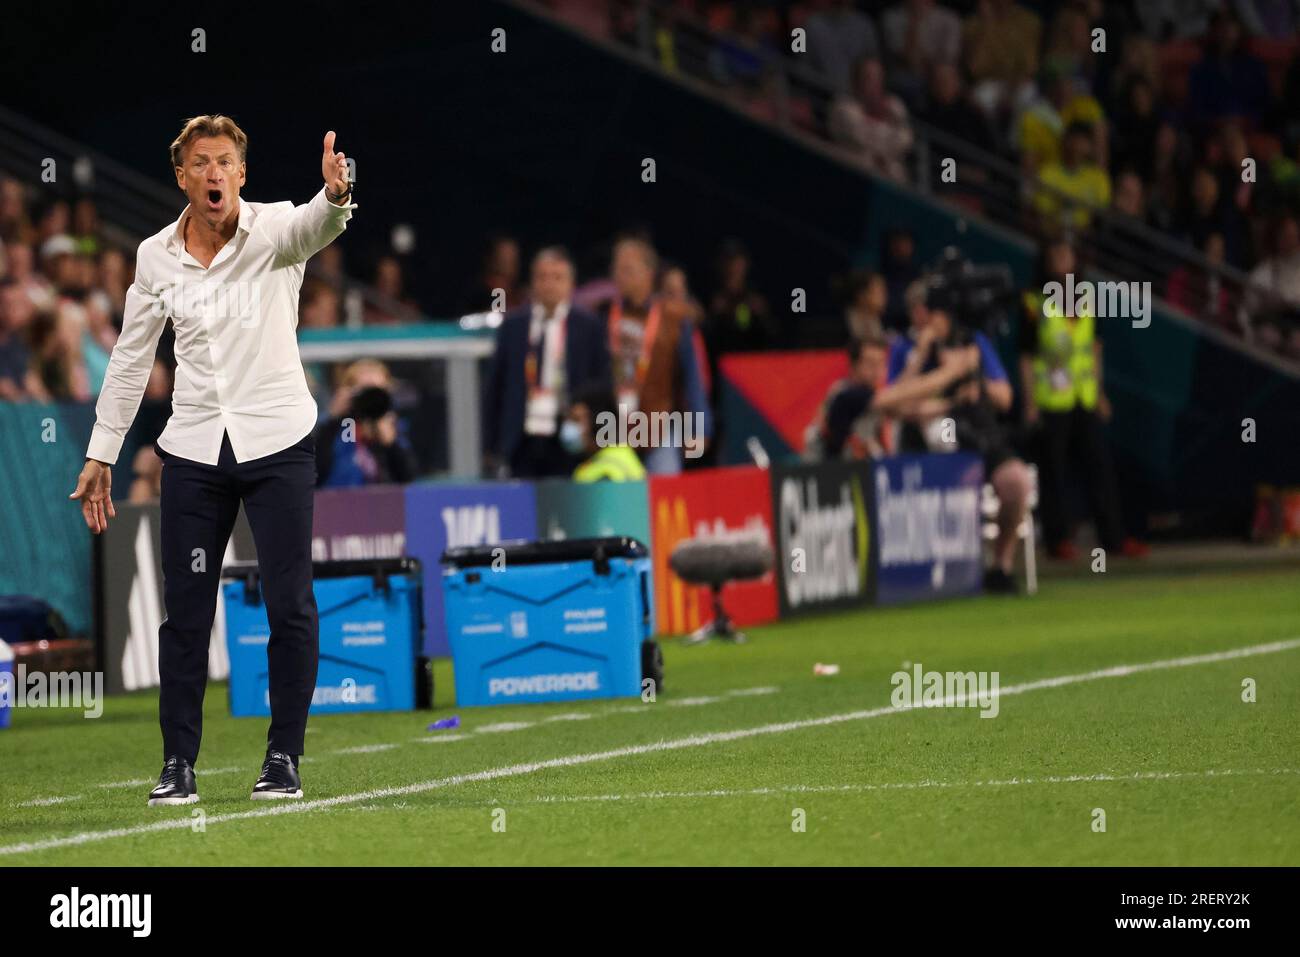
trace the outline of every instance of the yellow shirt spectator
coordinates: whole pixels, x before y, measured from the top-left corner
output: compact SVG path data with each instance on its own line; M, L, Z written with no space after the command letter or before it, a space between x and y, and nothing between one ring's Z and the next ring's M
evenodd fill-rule
M1037 170L1061 160L1061 146L1064 130L1074 123L1080 123L1092 126L1103 121L1104 115L1102 106L1092 95L1073 95L1058 113L1047 101L1042 101L1024 112L1019 121L1017 132L1017 144L1023 160L1027 163L1030 169Z
M1035 198L1035 206L1040 215L1054 224L1066 225L1079 229L1087 228L1091 221L1093 210L1109 206L1111 195L1111 183L1108 172L1092 163L1069 168L1055 161L1040 172L1040 180L1048 189L1041 190Z

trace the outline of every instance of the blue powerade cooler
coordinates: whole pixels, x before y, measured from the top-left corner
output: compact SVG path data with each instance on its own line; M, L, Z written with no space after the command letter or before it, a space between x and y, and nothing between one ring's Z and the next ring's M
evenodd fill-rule
M420 656L423 645L422 580L421 563L414 558L313 562L314 590L319 616L319 669L310 714L405 710L432 705L432 680L427 659ZM267 648L269 629L256 563L239 563L223 568L223 591L230 670L229 692L233 716L265 716L270 714Z
M446 622L453 659L458 706L640 696L645 677L662 687L662 657L654 633L651 564L647 548L633 538L617 537L542 542L514 542L448 549L442 556Z

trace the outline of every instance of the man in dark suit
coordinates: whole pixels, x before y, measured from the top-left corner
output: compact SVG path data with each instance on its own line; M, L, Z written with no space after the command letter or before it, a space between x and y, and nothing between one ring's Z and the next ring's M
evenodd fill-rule
M512 476L531 478L569 475L576 462L560 443L559 434L571 397L588 386L610 382L609 348L605 328L596 317L572 305L575 271L571 257L560 247L546 247L533 257L529 305L508 312L500 326L486 387L484 419L486 426L486 471L490 476L506 471Z

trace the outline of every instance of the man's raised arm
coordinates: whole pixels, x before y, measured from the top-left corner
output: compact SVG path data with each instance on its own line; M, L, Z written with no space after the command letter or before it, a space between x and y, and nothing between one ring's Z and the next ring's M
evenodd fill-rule
M325 136L321 167L325 187L306 204L289 208L267 219L266 230L271 243L284 258L293 263L304 262L331 242L343 232L356 204L352 201L347 159L344 153L334 151L335 132L330 130Z

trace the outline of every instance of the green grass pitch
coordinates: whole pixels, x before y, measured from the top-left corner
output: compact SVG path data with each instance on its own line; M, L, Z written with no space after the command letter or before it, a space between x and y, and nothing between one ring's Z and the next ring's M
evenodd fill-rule
M654 704L625 700L456 710L449 665L438 663L436 711L311 718L303 773L306 803L275 809L247 799L264 750L265 721L227 716L224 685L209 687L198 776L201 803L192 808L147 808L144 800L161 763L154 693L111 698L97 721L59 710L23 710L0 736L0 866L133 864L254 865L334 864L1257 865L1300 865L1300 648L1033 687L1003 696L995 719L967 707L889 711L892 674L913 661L936 671L997 671L1002 689L1120 666L1188 658L1300 637L1300 576L1293 567L1264 570L1172 575L1104 575L1046 582L1037 599L986 598L896 609L829 613L750 630L750 643L689 648L666 642L666 688ZM427 723L457 712L463 724L453 732L425 732ZM815 662L839 664L839 675L814 677ZM1256 702L1241 700L1246 678L1256 681Z

